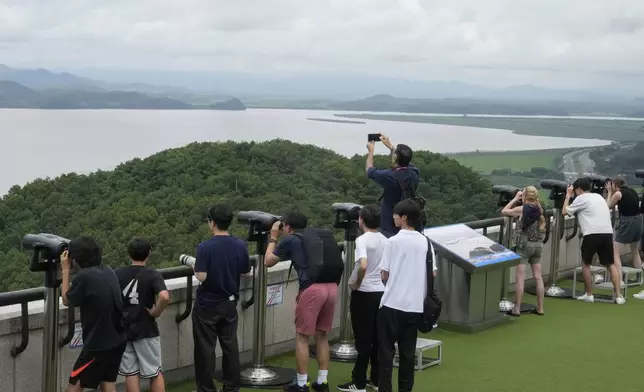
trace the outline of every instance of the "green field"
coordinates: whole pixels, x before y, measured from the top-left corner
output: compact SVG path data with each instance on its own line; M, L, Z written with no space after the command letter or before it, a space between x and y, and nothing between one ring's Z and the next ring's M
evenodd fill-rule
M563 137L609 140L618 142L637 141L644 141L644 121L620 120L589 119L549 118L494 117L453 116L399 115L363 114L335 114L340 117L390 121L424 123L510 130L518 134L540 136Z
M513 151L501 152L477 152L453 154L447 154L458 161L463 165L471 168L480 173L487 174L491 173L494 169L501 169L508 168L514 171L529 171L533 167L541 167L551 169L556 169L555 165L555 161L571 149L553 149L551 150Z
M415 391L432 391L514 392L573 391L597 392L604 391L637 392L642 390L639 368L644 350L641 321L644 313L644 302L633 299L631 295L641 289L633 288L629 292L626 305L620 306L602 303L590 304L568 299L545 299L545 316L523 315L505 325L472 335L453 333L438 329L428 336L444 342L443 364L415 373ZM350 380L352 364L333 363L329 373L330 390L334 392L337 384ZM294 358L291 353L268 361L270 364L293 368ZM195 390L194 382L187 382L167 389L171 392L190 392ZM317 376L316 364L312 361L309 367L309 378ZM526 294L525 302L534 302L535 297ZM396 369L394 369L394 390L396 390ZM570 287L570 280L563 285Z

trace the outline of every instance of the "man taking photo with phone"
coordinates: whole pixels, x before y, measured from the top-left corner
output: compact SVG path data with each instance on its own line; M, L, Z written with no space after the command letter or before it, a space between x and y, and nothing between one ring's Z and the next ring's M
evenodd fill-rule
M366 170L367 176L383 188L383 193L381 197L381 211L380 220L381 232L388 238L398 233L399 229L394 225L393 210L395 205L402 200L414 196L419 183L419 170L411 164L413 153L412 149L408 145L400 144L395 147L386 135L380 134L380 141L390 150L392 167L389 169L378 169L374 167L374 159L375 141L371 140L367 145L368 153L366 163ZM421 210L425 206L420 206Z

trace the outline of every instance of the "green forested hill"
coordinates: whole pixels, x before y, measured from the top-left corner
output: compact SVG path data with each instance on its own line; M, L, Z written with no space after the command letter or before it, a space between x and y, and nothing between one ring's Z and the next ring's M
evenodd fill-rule
M330 205L335 202L354 202L364 204L376 201L380 193L379 188L365 177L363 155L348 159L331 151L308 145L301 145L282 140L261 143L197 143L181 148L164 151L148 158L129 161L108 172L102 171L89 175L67 174L52 180L37 180L21 188L15 185L0 203L0 291L14 290L41 284L42 276L28 272L28 255L20 251L21 237L27 233L50 232L69 238L84 234L95 236L104 247L104 259L114 267L128 262L124 244L133 236L149 237L155 246L151 265L158 267L174 265L180 253L193 254L197 243L209 237L205 220L208 207L215 202L229 202L236 211L255 209L280 214L291 208L297 208L309 216L311 225L330 226L334 220ZM420 191L427 198L431 225L485 218L494 213L496 199L490 194L490 184L471 170L444 156L427 152L417 152L413 161L421 170L422 180ZM244 237L246 228L235 222L232 230L234 234ZM387 166L388 156L376 159L381 168Z

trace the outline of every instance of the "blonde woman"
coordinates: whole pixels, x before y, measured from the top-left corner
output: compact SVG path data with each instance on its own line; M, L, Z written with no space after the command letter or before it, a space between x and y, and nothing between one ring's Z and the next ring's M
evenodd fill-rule
M507 312L510 316L519 317L521 304L524 291L525 269L526 264L530 264L536 285L537 301L537 307L531 313L544 316L543 304L544 300L544 285L542 275L541 260L543 245L543 235L546 223L543 210L538 197L538 190L533 186L529 186L517 193L513 199L503 208L502 215L510 217L518 217L519 219L516 224L514 239L515 252L521 256L521 262L516 268L515 308ZM523 205L517 206L518 201L522 201Z

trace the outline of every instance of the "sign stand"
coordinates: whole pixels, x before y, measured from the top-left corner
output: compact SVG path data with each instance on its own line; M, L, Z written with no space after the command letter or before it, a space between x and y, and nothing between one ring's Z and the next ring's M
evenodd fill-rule
M443 259L438 274L440 296L443 301L443 307L439 323L442 329L468 333L475 333L506 322L510 318L499 312L499 304L503 279L503 270L518 264L520 257L511 251L463 224L426 228L424 234L432 241L438 256Z

